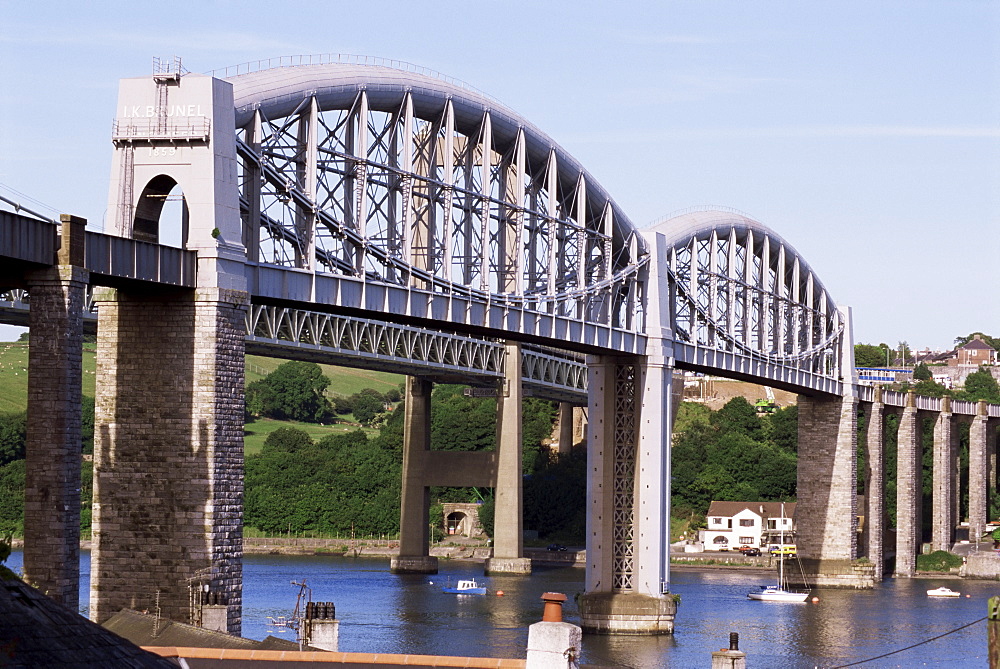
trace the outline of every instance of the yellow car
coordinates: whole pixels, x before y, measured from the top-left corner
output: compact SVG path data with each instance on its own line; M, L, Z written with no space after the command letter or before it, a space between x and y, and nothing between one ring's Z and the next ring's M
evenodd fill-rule
M772 552L775 555L786 555L793 556L797 554L796 547L794 546L783 546Z

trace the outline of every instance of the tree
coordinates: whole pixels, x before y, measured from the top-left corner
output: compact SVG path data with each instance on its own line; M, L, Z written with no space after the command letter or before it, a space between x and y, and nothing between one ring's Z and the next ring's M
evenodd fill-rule
M95 398L83 395L82 400L81 429L82 445L82 452L88 454L93 454L93 449L95 414Z
M481 398L467 397L463 395L464 386L443 384L435 386L432 396L431 417L431 440L432 450L484 451L494 450L496 438L496 401L491 398Z
M27 417L25 412L15 413L0 413L0 466L25 457L26 425Z
M797 417L798 405L792 405L779 409L768 417L766 433L769 441L779 448L790 453L797 453L798 426Z
M1000 403L1000 387L988 368L984 366L980 366L978 370L968 375L965 382L964 389L960 392L956 394L956 398L961 400L972 401L985 400L992 403Z
M0 467L0 534L14 533L19 535L23 533L24 499L26 464L24 459L11 462Z
M762 437L762 424L754 408L744 397L738 396L732 399L718 411L713 414L710 420L712 425L716 426L721 433L735 432L746 435L754 439Z
M918 395L932 397L939 397L950 396L951 392L946 387L931 380L921 380L912 387L912 390Z
M324 420L330 412L330 404L323 393L329 384L329 380L323 375L321 367L316 363L293 361L282 364L263 379L250 384L247 389L247 411L253 415L261 415L280 420L295 420L305 422L318 422Z
M999 352L1000 352L1000 338L996 338L985 334L981 332L975 332L963 337L957 337L955 340L956 347L961 347L973 340L978 333L984 342Z
M913 379L917 381L927 381L932 380L932 375L926 363L921 362L914 368Z
M478 510L478 518L485 534L490 537L494 537L495 505L495 497L491 494L484 499Z
M353 414L355 419L363 425L368 425L381 413L385 411L385 400L376 394L366 393L362 392L354 396L353 407Z
M889 361L887 353L889 349L887 345L883 343L877 346L869 344L858 343L854 345L855 361L856 367L883 367L887 366Z

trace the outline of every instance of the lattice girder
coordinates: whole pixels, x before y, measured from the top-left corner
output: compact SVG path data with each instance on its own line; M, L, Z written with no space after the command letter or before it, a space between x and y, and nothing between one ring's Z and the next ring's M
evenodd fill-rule
M637 298L648 253L646 242L599 185L576 162L528 122L484 96L435 79L382 67L332 64L262 71L230 78L236 97L243 212L256 261L451 295L466 295L487 304L506 303L524 309L641 333L645 306ZM287 77L292 84L273 86L275 81Z

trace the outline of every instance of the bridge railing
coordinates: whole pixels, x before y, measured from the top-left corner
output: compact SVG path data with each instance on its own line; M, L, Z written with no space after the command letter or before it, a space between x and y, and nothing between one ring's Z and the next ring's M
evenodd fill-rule
M53 222L32 219L15 213L0 211L0 248L4 257L46 265L55 263L58 228Z
M967 415L974 415L977 413L978 403L974 401L964 401L956 400L951 402L951 407L952 413ZM1000 409L1000 405L990 405L999 409Z
M935 411L941 411L942 405L942 398L917 395L915 397L915 405L918 410Z
M86 236L85 255L85 266L92 273L113 277L139 280L193 288L196 284L196 252L89 231Z

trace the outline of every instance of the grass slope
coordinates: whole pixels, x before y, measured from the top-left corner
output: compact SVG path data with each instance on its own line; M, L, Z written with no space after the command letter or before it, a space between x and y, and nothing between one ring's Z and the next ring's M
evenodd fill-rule
M377 430L342 424L322 425L292 421L280 421L269 419L261 419L245 425L244 433L244 447L246 457L260 452L268 436L277 429L284 427L291 427L300 429L308 433L315 442L329 435L350 432L360 429L370 436L377 435Z
M28 343L0 342L0 412L21 412L27 409ZM383 393L394 388L399 388L406 378L402 375L361 369L322 365L324 375L331 380L327 392L327 396L350 396L366 388L372 388ZM283 426L297 427L306 431L316 440L330 434L353 430L358 428L344 425L322 426L313 424L275 421L266 419L247 425L245 443L247 455L258 452L267 436L276 429ZM246 383L264 378L286 360L256 356L246 356ZM94 344L85 344L83 358L83 394L91 397L95 396L96 357Z

